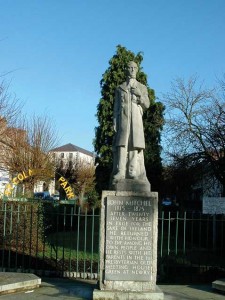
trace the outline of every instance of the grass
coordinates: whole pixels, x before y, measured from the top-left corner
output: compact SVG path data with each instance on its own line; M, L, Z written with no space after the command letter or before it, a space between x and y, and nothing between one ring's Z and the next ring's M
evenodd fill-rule
M97 262L99 257L98 252L99 236L98 232L95 232L92 237L92 233L87 231L86 236L86 245L85 242L85 233L82 231L79 232L75 231L66 232L62 231L64 232L59 232L53 233L47 236L45 246L45 256L52 259L62 259L60 258L77 260L81 261L82 260L89 260Z

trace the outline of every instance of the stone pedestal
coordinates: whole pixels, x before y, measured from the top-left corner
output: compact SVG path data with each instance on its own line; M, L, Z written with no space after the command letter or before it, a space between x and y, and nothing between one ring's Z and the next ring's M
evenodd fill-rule
M157 248L158 226L158 196L156 192L110 191L103 191L102 197L101 220L100 255L100 269L99 290L95 290L93 294L93 299L97 300L110 299L127 299L151 299L160 300L164 299L163 293L156 287L157 264Z
M146 180L141 180L125 179L121 179L121 180L113 182L112 182L111 186L111 190L116 191L127 191L125 192L131 191L135 191L135 193L142 193L140 194L147 193L147 194L149 193L151 188L150 183Z

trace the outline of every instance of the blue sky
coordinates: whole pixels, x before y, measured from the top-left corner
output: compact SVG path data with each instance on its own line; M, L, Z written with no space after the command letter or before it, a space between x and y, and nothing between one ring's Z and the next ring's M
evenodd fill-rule
M108 67L108 61L115 54L118 43L136 53L140 51L144 52L143 70L148 76L148 83L155 91L157 96L161 99L162 94L169 91L171 81L178 76L187 78L195 73L209 86L214 85L216 76L221 76L225 71L225 0L219 0L113 0L0 0L0 74L11 72L5 78L11 82L10 90L26 103L24 109L27 115L35 113L39 115L47 114L54 122L60 138L59 146L69 142L93 152L94 129L97 124L96 115L96 108L100 98L100 82L102 75Z

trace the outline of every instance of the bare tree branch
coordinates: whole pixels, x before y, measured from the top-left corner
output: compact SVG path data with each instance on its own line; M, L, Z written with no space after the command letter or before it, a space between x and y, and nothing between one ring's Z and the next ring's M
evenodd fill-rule
M166 124L166 143L167 155L175 157L188 157L188 155L193 154L210 165L216 177L221 183L225 184L225 164L224 160L225 148L225 99L223 91L225 87L224 80L220 81L220 88L208 89L198 82L197 77L191 77L188 81L178 78L172 84L171 91L164 96L165 103L168 110Z

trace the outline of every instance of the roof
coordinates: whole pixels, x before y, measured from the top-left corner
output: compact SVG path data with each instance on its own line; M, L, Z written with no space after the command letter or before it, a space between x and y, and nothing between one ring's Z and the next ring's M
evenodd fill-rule
M77 146L70 143L64 145L50 150L52 152L79 152L93 157L94 155L93 153L89 151Z

